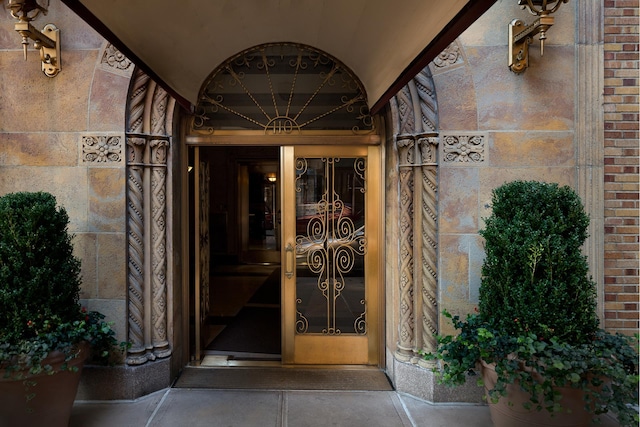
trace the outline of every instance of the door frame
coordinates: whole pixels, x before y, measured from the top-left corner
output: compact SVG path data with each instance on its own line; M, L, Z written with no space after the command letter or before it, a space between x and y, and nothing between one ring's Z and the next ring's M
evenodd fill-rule
M373 319L369 319L370 334L374 337L367 349L368 365L380 367L384 365L386 344L385 339L385 329L386 307L385 302L386 292L384 268L385 253L384 240L385 227L384 202L385 185L384 168L384 144L380 144L379 135L355 136L326 136L314 135L298 139L267 136L253 138L253 144L246 138L235 136L226 137L223 141L211 137L207 138L199 137L188 140L185 146L184 161L185 191L188 188L188 150L194 148L203 148L207 146L224 145L242 146L261 144L281 147L279 176L280 194L280 210L282 210L285 191L284 186L286 181L284 177L285 157L283 153L287 150L293 150L294 146L304 145L320 153L324 150L326 157L326 149L340 149L341 144L347 144L351 147L361 147L367 150L369 180L378 183L378 194L367 203L367 209L371 216L369 220L378 223L377 231L368 235L369 245L376 245L377 252L368 271L376 278L377 303L371 309L375 308L377 312ZM189 206L188 190L184 192L184 212L189 220L183 224L184 248L185 259L197 255L189 241L189 222L193 220L193 206ZM285 334L284 325L290 315L282 312L282 365L297 365L296 360L285 355L292 354L294 342L292 337ZM195 334L196 343L192 342L186 347L196 351L188 356L197 363L202 357L200 346L195 344L201 339L199 335ZM190 279L189 268L184 268L183 275L185 284L194 283L196 295L200 290L198 273ZM281 226L281 265L284 272L285 252L284 227ZM190 307L188 285L182 293L186 303L184 307ZM308 344L306 353L322 352L323 350ZM282 300L285 296L284 286L281 282L282 294ZM188 332L189 328L187 320L184 331ZM197 327L198 333L202 331Z

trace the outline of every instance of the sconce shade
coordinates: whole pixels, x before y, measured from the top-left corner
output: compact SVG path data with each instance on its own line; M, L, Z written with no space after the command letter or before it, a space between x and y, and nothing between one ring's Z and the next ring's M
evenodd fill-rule
M33 20L41 12L46 15L49 4L49 0L41 0L42 5L36 0L8 0L8 7L11 11L12 16L19 19L29 21Z
M518 4L524 8L526 7L529 11L531 13L535 15L545 15L556 12L562 2L567 4L568 0L518 0Z

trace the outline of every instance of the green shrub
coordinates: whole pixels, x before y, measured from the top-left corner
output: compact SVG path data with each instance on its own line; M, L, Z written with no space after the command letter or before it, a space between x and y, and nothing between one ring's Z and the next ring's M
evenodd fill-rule
M492 326L514 335L522 335L530 331L543 338L557 337L561 340L576 343L583 343L591 340L598 327L598 319L596 311L596 284L589 278L587 261L580 249L586 239L589 220L576 193L570 187L532 181L515 181L501 186L494 191L492 202L492 214L486 221L486 228L479 233L485 238L486 259L483 266L479 308L482 318Z
M50 194L22 192L10 194L0 197L0 370L4 370L4 377L22 378L28 373L34 374L50 370L51 366L43 366L42 362L50 352L57 350L63 352L67 361L77 356L77 345L83 342L89 343L95 361L107 362L116 342L111 324L103 321L104 315L80 307L78 300L81 281L80 272L80 262L73 254L72 236L68 232L69 219L65 209L56 207L56 198Z
M572 188L538 182L515 181L494 189L492 203L493 211L480 233L485 239L486 258L483 265L480 291L479 313L469 314L464 320L445 311L445 316L451 319L458 335L438 336L438 348L436 352L424 355L427 360L440 360L440 382L451 385L464 384L469 374L476 375L480 361L494 365L497 376L495 387L488 391L488 398L494 403L507 395L507 386L516 383L530 394L530 401L524 403L525 408L556 413L564 410L558 387L569 387L582 390L586 407L596 418L601 413L614 412L623 426L638 425L639 419L635 406L638 398L638 338L615 334L599 329L596 311L596 285L588 276L586 257L580 252L589 222L578 197Z
M15 343L25 338L34 337L44 321L57 318L64 322L77 319L78 294L80 283L80 262L73 254L71 236L67 233L68 215L63 208L56 208L56 199L49 193L13 193L0 198L0 342Z

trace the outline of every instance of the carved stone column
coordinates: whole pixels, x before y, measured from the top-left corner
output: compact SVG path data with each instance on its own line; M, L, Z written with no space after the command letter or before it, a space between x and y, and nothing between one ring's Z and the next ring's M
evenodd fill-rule
M128 339L131 344L128 354L127 362L131 364L138 364L146 362L144 332L144 263L144 219L143 215L144 209L143 202L144 198L143 177L143 159L145 144L144 138L130 137L127 140L127 193L128 245Z
M391 103L395 120L396 146L398 151L399 183L399 246L399 318L396 356L398 360L428 366L419 353L433 351L437 345L435 335L438 331L437 286L437 180L438 122L434 83L428 67L423 70L396 95Z
M126 362L130 365L138 365L171 355L171 349L167 328L169 322L167 270L167 173L171 115L175 101L160 87L141 71L137 70L131 85L128 108L127 133L128 154L127 159L128 294L128 339L131 343Z
M413 267L413 199L415 143L412 136L397 136L397 147L399 155L399 181L400 185L399 196L399 210L400 214L399 223L400 228L399 255L399 289L400 315L398 327L398 340L396 352L396 356L399 360L408 361L412 359L415 341L414 322L414 309L413 296L414 292Z
M435 351L437 344L435 335L438 331L437 272L437 169L438 162L437 155L438 138L431 136L420 136L418 140L418 148L421 154L420 217L421 244L420 275L421 293L421 344L418 350L426 353ZM432 364L419 357L418 363L424 366L432 366Z
M597 284L598 313L604 322L604 253L605 241L604 202L605 198L604 191L604 109L592 107L596 105L604 105L604 50L603 46L604 32L604 2L597 0L583 0L576 3L578 25L576 35L576 64L577 72L575 117L576 121L574 138L577 155L577 190L590 217L587 240L585 241L584 250L589 264L590 272Z
M166 166L168 141L156 139L150 142L151 156L151 211L152 215L151 232L151 244L152 252L151 256L152 272L152 336L153 352L156 357L167 357L170 353L167 335L166 257Z
M437 152L438 140L434 133L428 134L401 135L396 138L399 158L400 180L400 306L399 333L396 355L399 360L407 361L425 366L432 366L421 358L419 352L433 352L436 347L435 335L438 331L437 292Z

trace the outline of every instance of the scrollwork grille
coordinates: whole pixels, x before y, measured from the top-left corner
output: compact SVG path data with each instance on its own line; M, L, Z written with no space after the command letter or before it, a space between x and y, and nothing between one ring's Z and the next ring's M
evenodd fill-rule
M367 333L364 257L367 249L365 228L366 160L362 158L297 158L295 163L296 171L296 257L297 261L296 294L297 311L296 330L297 334L314 333L328 335L355 334L363 335Z
M367 98L362 85L352 72L329 55L306 46L286 43L262 45L248 50L229 60L215 71L206 83L192 119L192 132L196 134L213 134L218 131L237 130L254 130L269 135L295 134L307 130L342 130L357 134L366 134L375 132L373 119L368 110Z

